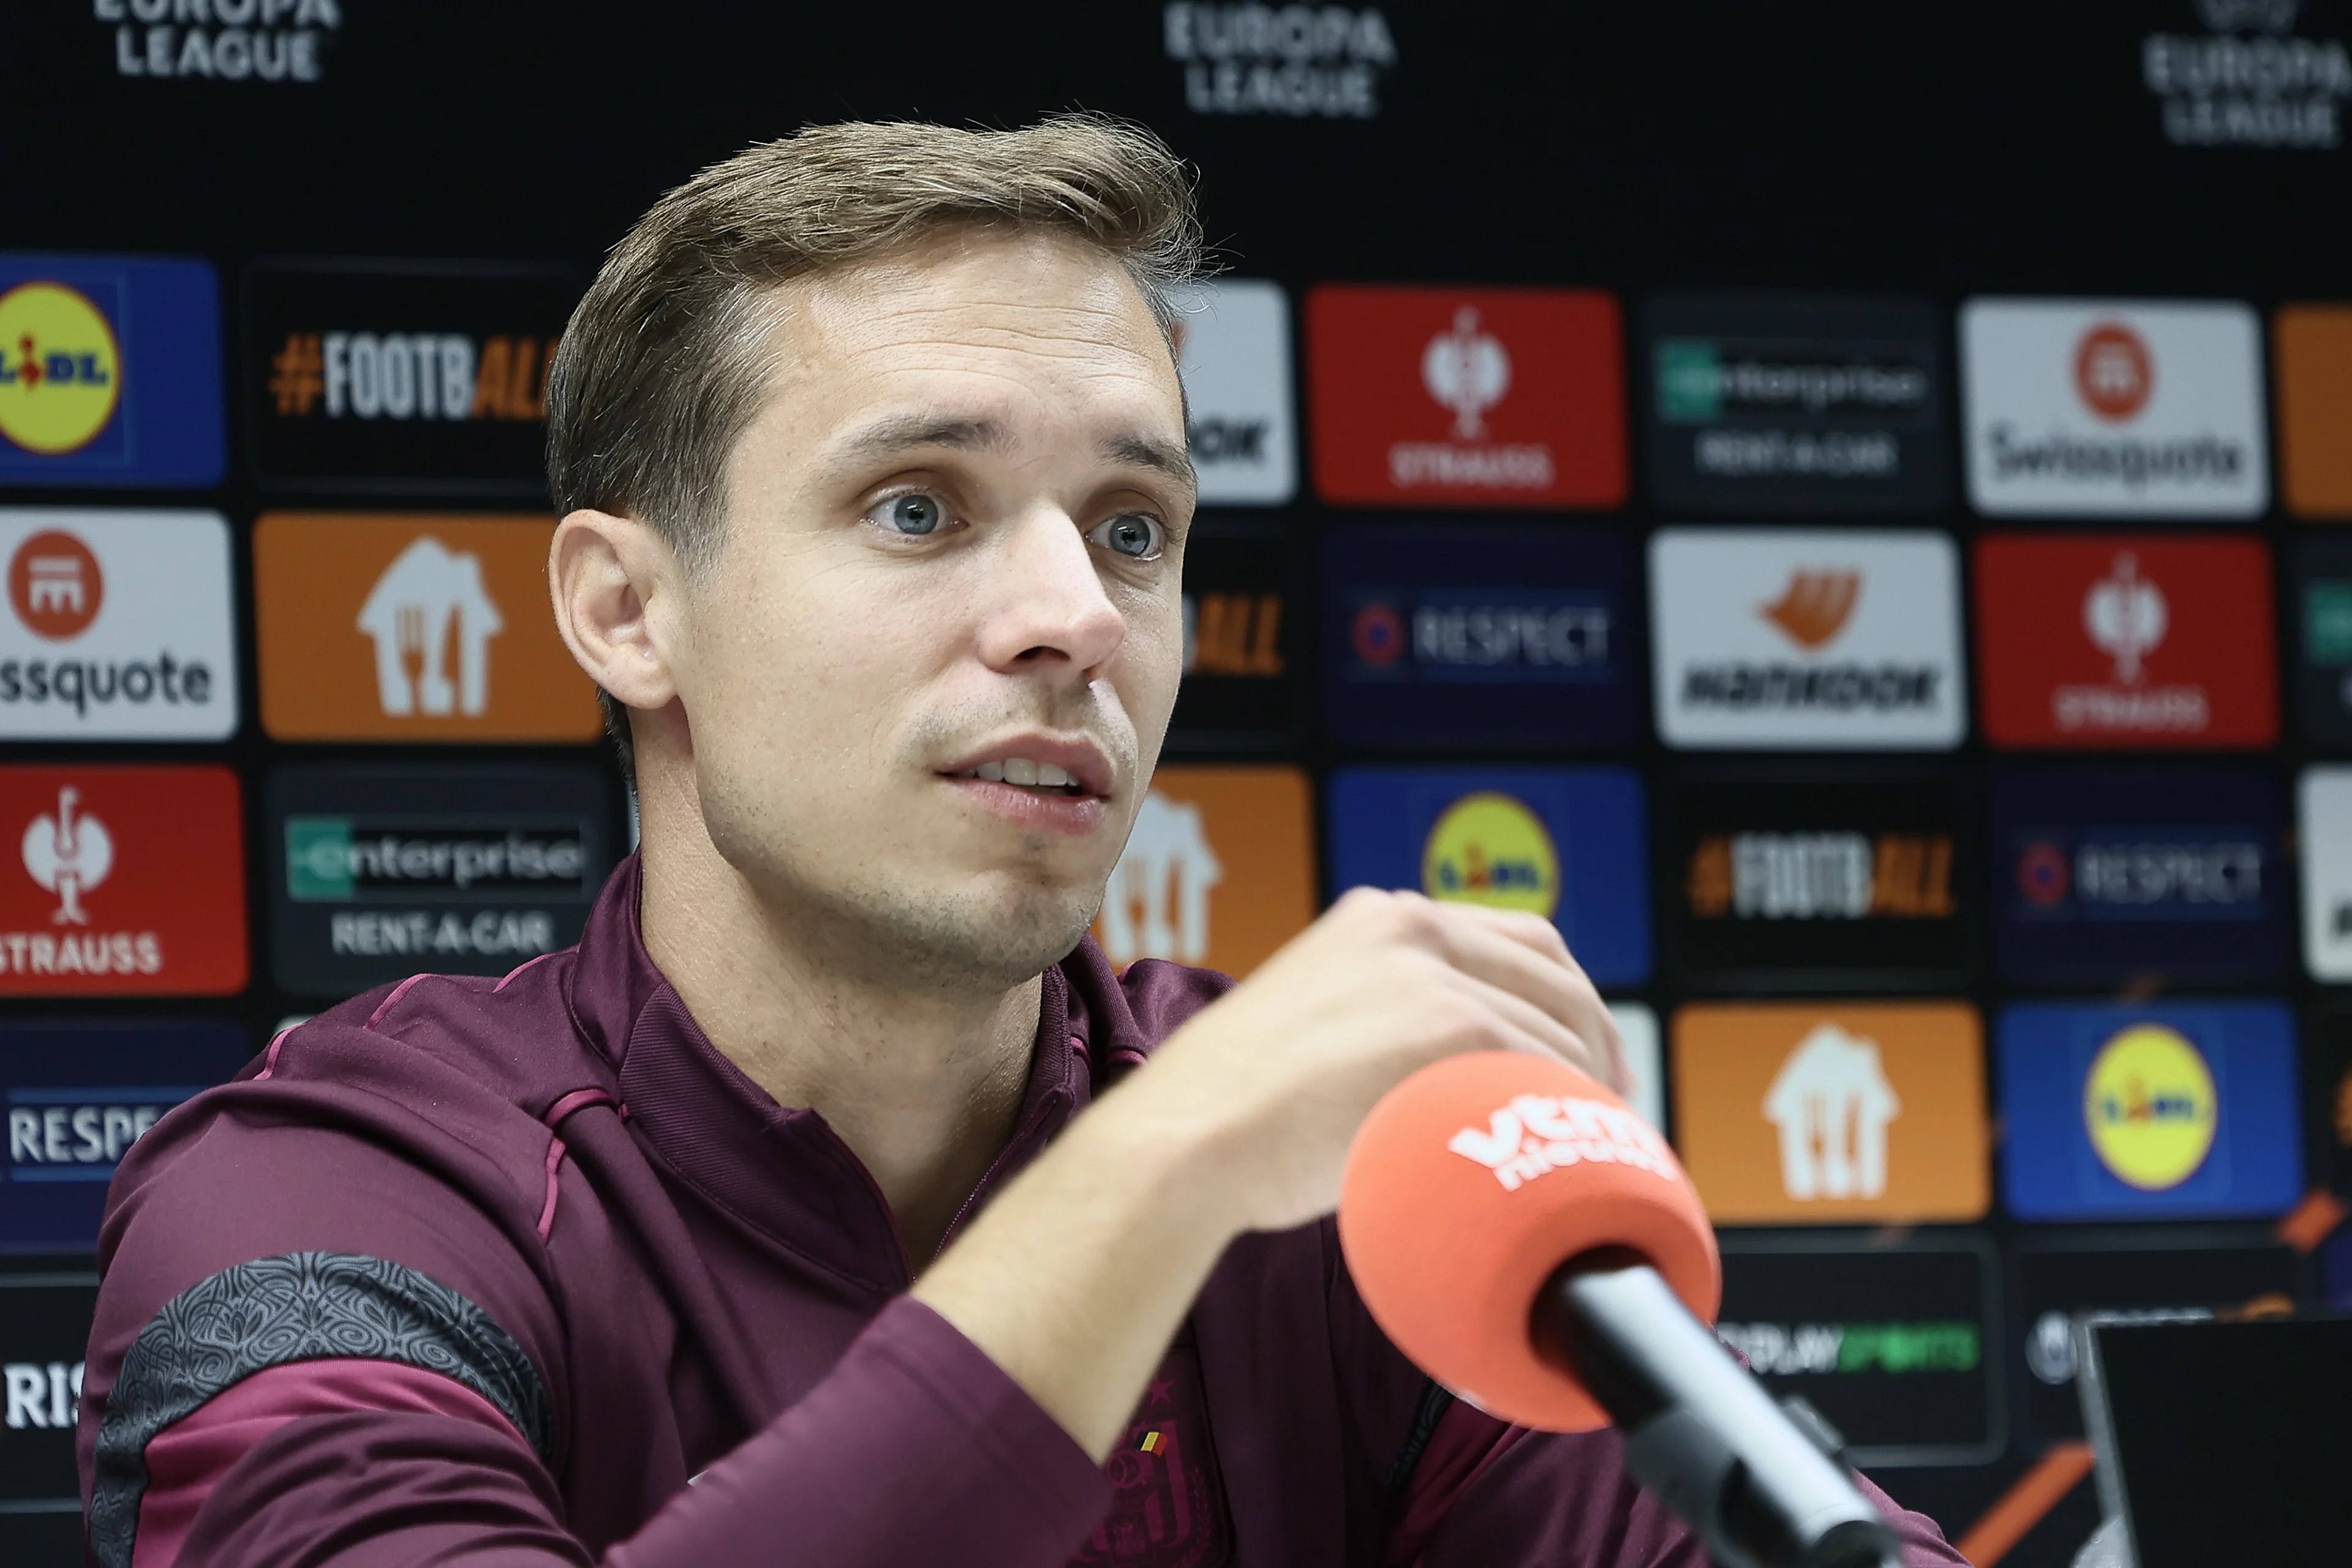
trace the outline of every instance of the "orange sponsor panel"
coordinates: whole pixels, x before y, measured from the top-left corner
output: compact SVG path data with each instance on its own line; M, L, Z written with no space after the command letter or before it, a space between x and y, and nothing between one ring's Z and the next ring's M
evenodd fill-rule
M554 521L545 516L276 513L261 516L253 534L262 719L269 735L283 741L584 742L602 729L593 687L555 633L545 567Z
M2352 519L2352 305L2282 307L2274 318L2274 356L2278 434L2284 497L2288 510L2300 518Z
M1714 1222L1732 1225L1966 1222L1980 1219L1990 1206L1990 1165L1981 1025L1975 1010L1963 1003L1692 1005L1674 1019L1672 1050L1676 1144Z
M1188 765L1160 768L1110 881L1093 933L1115 965L1154 957L1244 976L1315 918L1317 904L1309 783L1301 769L1274 765Z

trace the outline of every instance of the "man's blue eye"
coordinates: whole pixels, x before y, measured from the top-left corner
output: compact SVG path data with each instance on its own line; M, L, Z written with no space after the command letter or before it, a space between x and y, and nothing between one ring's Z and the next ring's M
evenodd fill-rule
M888 503L884 513L887 525L896 531L909 535L926 535L935 531L944 520L943 509L935 498L920 494L900 496Z
M1094 541L1104 547L1134 559L1150 560L1160 553L1161 528L1154 519L1139 514L1129 514L1111 519L1094 531Z

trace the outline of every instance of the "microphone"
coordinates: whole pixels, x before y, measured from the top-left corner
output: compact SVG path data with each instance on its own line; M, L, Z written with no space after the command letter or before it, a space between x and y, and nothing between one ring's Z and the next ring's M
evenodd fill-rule
M1343 1178L1338 1228L1350 1274L1378 1325L1416 1365L1477 1407L1517 1425L1559 1432L1620 1426L1629 1474L1700 1533L1720 1568L1901 1568L1900 1543L1846 1470L1783 1410L1713 1336L1722 1279L1715 1237L1696 1194L1664 1140L1609 1089L1561 1062L1516 1053L1481 1052L1453 1058L1416 1072L1378 1103L1353 1142Z

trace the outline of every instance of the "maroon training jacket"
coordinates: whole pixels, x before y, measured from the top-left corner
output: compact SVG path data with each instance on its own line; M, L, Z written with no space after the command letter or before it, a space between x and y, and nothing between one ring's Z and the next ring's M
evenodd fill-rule
M291 1563L841 1568L845 1565L1369 1568L1385 1564L1705 1567L1699 1543L1624 1475L1615 1434L1532 1435L1444 1398L1383 1340L1351 1288L1329 1222L1237 1240L1220 1261L1108 1466L1099 1468L977 1347L905 1293L913 1270L874 1181L815 1112L780 1106L711 1046L641 945L635 859L614 872L579 945L497 980L424 975L360 997L281 1036L240 1080L192 1100L134 1145L111 1188L79 1436L92 1560L110 1568ZM1106 1088L1230 982L1155 961L1115 973L1090 941L1045 976L1042 1018L1016 1133L964 1211L967 1217ZM1916 1567L1960 1562L1929 1521L1886 1505Z

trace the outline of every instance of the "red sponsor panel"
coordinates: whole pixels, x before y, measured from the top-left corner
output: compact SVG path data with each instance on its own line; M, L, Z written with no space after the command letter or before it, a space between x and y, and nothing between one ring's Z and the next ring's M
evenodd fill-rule
M237 781L228 769L216 766L0 766L0 995L230 994L244 989L248 974L241 815Z
M2270 559L2261 540L2172 536L1993 534L1980 539L1976 551L1978 641L1984 731L1992 744L2013 747L2109 749L2262 747L2276 741L2278 700Z
M1615 507L1625 500L1628 484L1621 315L1613 296L1594 290L1321 286L1309 292L1306 309L1316 483L1325 499L1335 502L1517 507Z

